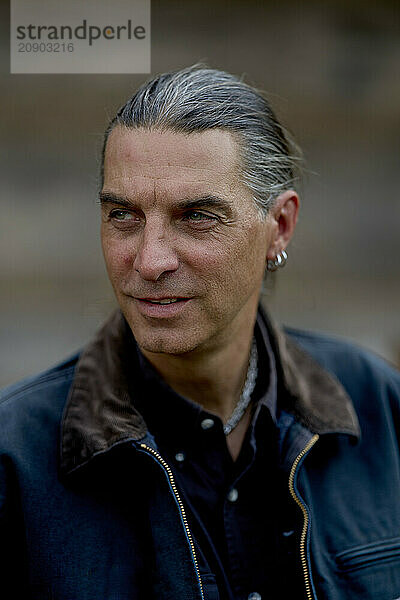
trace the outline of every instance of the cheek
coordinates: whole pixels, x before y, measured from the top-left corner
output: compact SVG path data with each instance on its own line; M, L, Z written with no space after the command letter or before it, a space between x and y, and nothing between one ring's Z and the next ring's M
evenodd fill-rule
M122 275L126 275L132 267L134 258L134 254L129 244L110 237L102 233L102 239L101 237L103 253L106 265L110 278L114 280Z
M231 240L227 247L229 267L242 278L253 279L260 271L264 272L268 242L263 228L256 226L249 228L244 228L235 239Z
M229 302L236 297L238 299L251 294L260 285L264 274L266 250L265 238L254 231L245 235L225 240L220 245L215 243L212 247L202 246L201 251L196 252L195 261L192 254L192 267L206 284L208 290L219 297L225 296Z

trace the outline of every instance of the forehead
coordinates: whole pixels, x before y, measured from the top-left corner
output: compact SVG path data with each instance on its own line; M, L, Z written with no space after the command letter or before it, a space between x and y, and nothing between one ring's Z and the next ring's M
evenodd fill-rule
M229 132L218 129L214 129L187 134L157 130L133 129L117 126L110 134L106 148L104 166L104 187L119 193L129 193L136 190L143 192L158 190L176 192L183 188L187 191L202 191L208 186L214 190L230 192L232 188L239 185L239 150L237 142Z

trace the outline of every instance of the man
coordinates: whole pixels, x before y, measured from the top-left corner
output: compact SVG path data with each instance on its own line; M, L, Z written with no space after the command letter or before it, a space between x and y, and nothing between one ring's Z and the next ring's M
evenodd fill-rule
M3 596L63 600L126 599L191 600L293 598L328 600L400 598L400 482L398 440L400 381L398 373L380 359L343 342L307 333L280 331L258 304L264 273L284 265L299 206L296 190L298 158L266 101L258 92L227 73L196 67L162 75L145 84L120 110L105 132L100 200L102 215L101 235L106 266L120 308L79 356L5 391L0 406L0 467L1 564Z

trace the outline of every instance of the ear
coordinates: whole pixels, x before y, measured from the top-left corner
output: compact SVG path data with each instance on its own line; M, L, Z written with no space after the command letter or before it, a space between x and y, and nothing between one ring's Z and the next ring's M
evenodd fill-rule
M286 249L293 234L297 220L300 202L297 193L293 190L287 190L277 197L269 214L273 228L271 240L267 254L267 260L274 260L279 253Z

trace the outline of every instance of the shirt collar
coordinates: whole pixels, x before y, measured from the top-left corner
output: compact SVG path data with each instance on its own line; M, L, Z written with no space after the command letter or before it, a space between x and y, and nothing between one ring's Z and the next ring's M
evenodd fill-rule
M177 439L183 442L190 443L196 438L196 434L201 431L201 423L206 419L211 419L218 424L218 428L222 430L222 422L220 418L204 409L198 404L178 394L162 379L150 363L136 346L137 360L139 366L138 377L142 380L136 395L136 405L153 435L157 437ZM256 338L258 353L258 376L252 400L255 404L255 411L252 423L253 428L262 406L268 410L274 422L276 423L277 402L277 378L275 360L269 339L268 332L261 315L258 315L254 332Z

